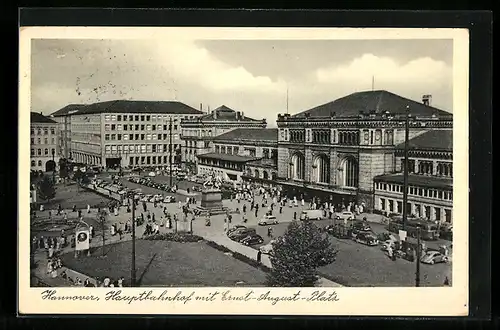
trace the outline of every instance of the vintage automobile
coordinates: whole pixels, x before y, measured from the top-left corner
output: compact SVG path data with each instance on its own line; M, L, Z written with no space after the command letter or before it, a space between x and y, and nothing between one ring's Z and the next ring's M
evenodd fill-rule
M258 221L258 225L262 226L274 224L278 224L278 221L276 217L271 215L266 215Z
M264 245L259 248L260 252L264 254L272 254L273 252L273 244L275 241L276 240L271 240L268 244Z
M265 241L264 240L260 235L256 234L251 234L240 240L240 244L241 243L245 245L250 246L254 245L261 244Z
M432 265L436 263L445 263L449 261L448 257L444 255L438 251L428 251L421 257L420 261L423 263Z
M378 240L376 236L371 233L367 233L361 232L354 237L354 241L358 242L358 243L370 246L374 246L378 245Z

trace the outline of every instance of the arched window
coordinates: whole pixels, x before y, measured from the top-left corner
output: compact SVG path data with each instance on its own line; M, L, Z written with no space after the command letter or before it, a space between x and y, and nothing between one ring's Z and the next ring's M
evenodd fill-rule
M31 164L32 168L34 166L36 166L36 162L33 160L32 159Z
M305 162L304 155L300 153L296 153L291 157L290 168L290 177L293 179L304 180L305 176Z
M263 171L263 178L265 179L269 179L268 174L268 172L267 171Z
M255 177L259 178L260 176L259 172L256 168L255 173Z
M42 166L42 162L40 159L38 162L38 166Z
M330 180L330 166L328 157L323 154L316 157L313 162L313 179L315 182L324 183L328 183Z
M342 163L340 170L342 177L340 182L342 182L344 186L351 187L357 187L358 185L358 166L357 162L354 158L350 157L347 157Z

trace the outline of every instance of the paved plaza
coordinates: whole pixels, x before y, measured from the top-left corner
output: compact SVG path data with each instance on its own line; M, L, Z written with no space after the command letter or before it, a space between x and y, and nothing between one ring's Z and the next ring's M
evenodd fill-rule
M338 250L337 260L332 264L319 268L320 273L323 277L323 284L353 286L413 286L415 279L415 264L401 259L393 261L386 256L379 246L371 247L360 244L350 240L340 239L330 236L332 243ZM225 215L213 215L211 219L211 226L205 226L205 217L196 217L192 224L193 233L224 246L232 250L243 254L253 259L257 259L257 250L260 245L249 247L230 240L224 232L229 227L225 220ZM257 222L268 209L260 207L257 216L250 209L250 201L223 200L223 205L232 211L237 209L242 210L243 205L247 205L247 223L243 223L242 213L233 213L232 225L243 224L248 227L254 227L265 240L263 244L268 243L272 238L267 235L267 226L258 226ZM421 286L439 286L443 284L445 277L451 278L451 263L421 266ZM284 206L280 214L279 206L274 208L273 214L277 217L279 224L272 226L274 237L282 235L296 213L297 219L302 211L308 207L307 203L303 207L300 202L297 207ZM108 214L106 226L106 242L110 244L120 242L118 235L111 237L108 231L112 224L124 224L131 220L131 213L127 213L125 207L119 207L118 215ZM179 219L183 218L182 210L177 203L158 204L156 208L150 203L146 203L148 211L155 215L155 220L159 222L163 214L163 207L167 207L167 213L176 214ZM83 211L84 219L96 228L96 236L91 243L97 248L102 244L101 231L94 220L97 213L97 209L91 209L90 213ZM375 233L386 232L385 225L379 223L381 215L363 214L359 218L367 217L371 221L370 225ZM436 248L443 244L449 245L449 241L439 241L425 242L430 247ZM331 220L321 220L315 222L320 228L330 224ZM136 216L146 215L140 202L136 210ZM142 237L145 226L137 226L136 233L138 238ZM262 255L262 264L270 267L271 263L267 255ZM144 193L157 193L155 189L142 186ZM140 186L123 179L124 184L133 188ZM140 244L153 245L158 244L152 241L141 241ZM121 241L131 240L131 234L125 234ZM160 232L174 231L161 226ZM256 196L256 201L262 203L263 196ZM39 218L44 216L45 212L38 212ZM75 214L70 210L65 210L70 214ZM56 229L51 233L60 233ZM71 252L71 248L66 248L67 252Z

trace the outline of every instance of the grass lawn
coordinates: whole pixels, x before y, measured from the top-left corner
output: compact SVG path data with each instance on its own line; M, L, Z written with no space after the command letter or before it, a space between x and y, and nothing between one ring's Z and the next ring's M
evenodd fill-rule
M88 191L82 188L79 188L77 184L73 182L68 182L68 184L60 184L56 185L56 197L49 202L51 203L47 203L40 200L39 202L44 203L45 209L56 209L60 203L63 209L71 209L75 204L78 209L86 209L88 203L91 207L99 205L104 205L108 204L111 199L104 197L90 191Z
M238 281L244 282L243 286L263 286L265 282L265 273L210 247L203 241L195 243L181 243L161 241L136 240L136 254L137 280L141 286L235 286ZM62 256L62 263L69 268L90 276L102 278L108 276L114 280L122 276L125 278L125 282L129 284L131 261L131 241L105 246L106 257L102 257L102 248L96 248L90 257L85 256L75 259L73 253L69 253Z

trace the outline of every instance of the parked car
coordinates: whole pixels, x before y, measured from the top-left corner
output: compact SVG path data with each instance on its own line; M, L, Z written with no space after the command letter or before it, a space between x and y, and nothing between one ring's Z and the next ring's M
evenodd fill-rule
M276 240L271 240L268 244L264 245L259 248L260 252L264 254L272 254L273 252L273 244L275 241Z
M248 227L241 225L235 225L235 226L229 229L227 233L228 235L235 231L239 229L245 229Z
M321 220L323 217L323 210L319 210L313 209L311 210L303 210L300 216L300 219L303 220L307 219L310 220Z
M374 246L378 245L378 240L376 236L371 233L358 233L354 239L357 242L366 245L370 246Z
M381 250L383 251L387 251L389 247L393 248L394 250L395 246L395 241L393 240L386 240L381 243Z
M240 240L240 244L241 243L245 245L250 246L254 245L261 244L265 241L264 240L261 235L255 234L251 234L253 235L249 235L244 238Z
M238 242L244 238L251 235L256 235L256 230L253 228L240 228L228 234L229 238L234 241L238 241Z
M420 261L423 263L432 265L436 263L445 263L449 261L448 257L444 255L438 251L429 251L421 257Z
M337 238L342 239L347 239L352 238L351 234L352 230L342 224L336 224L334 225L329 225L324 228L324 229L328 234L332 235Z
M265 226L263 225L274 224L278 224L278 221L276 217L271 215L266 215L258 221L258 225Z
M171 203L175 202L175 196L166 196L163 201L165 203Z
M369 224L368 223L359 221L360 222L356 222L353 224L351 229L353 237L355 237L360 233L368 233L372 231L372 230Z
M154 172L149 172L148 176L149 175L151 177L155 177L156 175L156 173Z
M354 213L349 211L344 211L340 213L339 212L336 216L336 219L341 220L349 221L350 220L354 220L356 217Z

